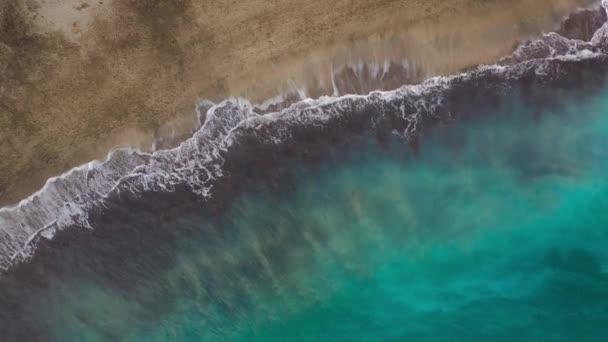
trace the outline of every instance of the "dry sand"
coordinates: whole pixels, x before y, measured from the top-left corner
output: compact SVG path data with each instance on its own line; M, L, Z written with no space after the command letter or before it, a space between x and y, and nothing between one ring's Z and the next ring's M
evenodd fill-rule
M327 75L337 66L358 62L408 61L418 68L417 78L457 71L476 64L491 62L512 50L518 40L552 29L559 19L578 6L589 4L589 0L198 0L5 0L0 2L0 206L14 203L42 186L46 179L84 162L103 157L113 147L125 144L149 149L154 133L186 129L193 125L193 107L200 97L216 100L233 95L246 96L255 100L274 95L289 83L308 88L313 96L331 92Z

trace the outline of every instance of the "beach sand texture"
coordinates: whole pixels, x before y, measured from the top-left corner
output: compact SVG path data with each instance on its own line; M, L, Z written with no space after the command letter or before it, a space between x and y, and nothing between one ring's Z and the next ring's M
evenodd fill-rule
M13 204L42 186L48 178L94 158L103 158L111 148L125 144L149 150L155 135L187 132L194 124L193 107L202 98L217 100L230 96L245 96L254 100L262 100L292 86L308 89L310 96L332 94L330 71L341 65L408 61L418 69L409 79L413 82L433 75L453 72L482 63L489 63L510 52L520 40L554 28L561 18L577 7L589 4L589 0L520 0L498 1L466 0L204 0L112 0L92 1L70 0L9 0L0 2L0 206Z

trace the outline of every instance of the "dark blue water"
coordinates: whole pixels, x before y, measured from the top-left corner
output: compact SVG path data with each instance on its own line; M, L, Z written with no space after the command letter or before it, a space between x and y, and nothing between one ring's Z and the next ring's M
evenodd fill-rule
M37 303L36 318L56 341L93 341L116 340L145 341L363 341L514 341L607 341L608 333L608 88L580 101L573 98L560 107L539 111L514 100L474 119L433 129L424 135L416 154L396 139L384 146L371 139L341 149L339 157L322 160L313 167L292 162L290 179L273 190L249 191L237 197L221 215L195 214L185 216L163 229L175 229L177 237L171 243L171 263L162 263L145 281L134 280L127 292L107 286L97 278L78 273L50 281L46 290L32 295L31 303Z

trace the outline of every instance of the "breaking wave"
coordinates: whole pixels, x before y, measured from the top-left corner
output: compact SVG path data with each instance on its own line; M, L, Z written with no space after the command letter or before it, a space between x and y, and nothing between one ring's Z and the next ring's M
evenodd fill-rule
M201 128L189 139L176 148L147 153L132 149L119 149L111 152L105 161L96 161L77 167L58 177L49 179L43 188L17 205L0 209L0 268L6 270L16 263L26 260L32 256L40 239L52 239L56 232L70 228L94 229L96 225L93 216L102 214L117 199L139 197L152 193L165 193L185 190L199 200L208 201L214 194L214 185L229 174L225 166L226 160L245 153L252 148L281 146L298 143L315 136L331 134L335 128L374 129L380 139L389 134L396 134L404 138L415 148L417 139L425 127L449 122L470 112L470 107L520 88L523 96L534 96L532 89L549 85L568 87L580 78L581 71L592 70L608 71L608 23L604 23L591 37L571 37L567 34L550 33L537 40L524 43L510 56L491 66L481 66L469 72L447 77L435 77L417 85L408 85L392 91L375 91L365 95L345 95L302 100L289 104L286 99L278 98L261 107L241 98L229 99L216 104L203 100L197 109L201 122ZM597 21L597 12L590 11L586 20ZM604 0L601 5L608 11L608 0ZM267 111L270 107L284 109Z

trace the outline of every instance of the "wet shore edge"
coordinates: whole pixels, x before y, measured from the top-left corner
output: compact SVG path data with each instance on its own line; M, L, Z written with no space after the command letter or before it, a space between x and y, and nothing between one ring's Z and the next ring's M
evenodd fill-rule
M136 252L139 234L170 234L154 230L160 221L169 222L185 211L204 210L214 214L221 212L242 190L262 184L269 185L286 175L285 162L296 159L310 164L320 159L333 146L348 144L362 136L371 135L383 144L397 136L404 142L404 148L417 149L418 139L425 129L456 120L464 120L495 106L505 98L517 96L536 106L554 105L561 94L583 94L604 85L608 74L608 25L599 26L605 19L605 13L599 10L575 13L571 18L594 28L594 35L564 31L560 34L550 34L520 46L513 55L505 58L496 65L480 67L467 73L448 77L437 77L415 86L405 86L393 91L373 92L365 96L355 95L301 100L275 112L267 112L243 99L230 99L218 104L202 102L199 109L203 126L191 138L176 148L149 153L126 149L113 151L106 161L87 164L49 181L43 189L14 207L0 209L0 266L8 283L32 280L40 269L51 268L58 259L57 252L74 244L93 244L92 236L121 241L122 255ZM138 222L128 231L125 222Z

